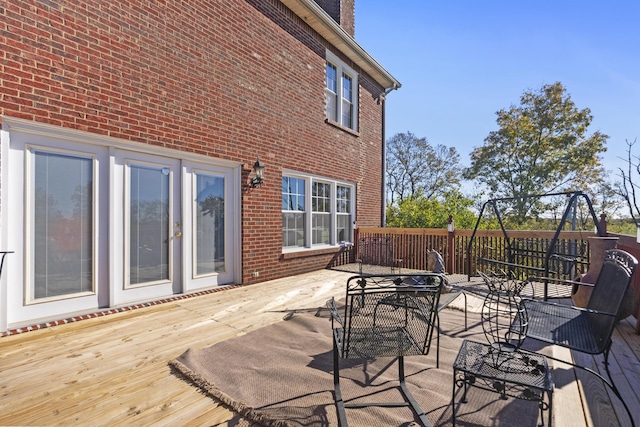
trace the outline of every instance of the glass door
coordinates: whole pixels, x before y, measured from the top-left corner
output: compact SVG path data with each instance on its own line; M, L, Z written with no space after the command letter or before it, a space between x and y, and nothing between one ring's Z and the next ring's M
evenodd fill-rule
M122 229L122 235L115 233L114 247L122 247L122 264L116 263L114 274L117 277L120 270L123 278L123 287L117 300L129 300L183 292L181 261L182 229L181 218L182 194L180 184L180 160L132 152L119 151L116 156L116 171L115 176L121 176L122 182L114 182L114 188L121 188L123 198L113 198L114 230ZM117 172L122 167L122 175ZM122 221L115 221L118 216Z
M234 253L236 247L235 236L239 235L233 231L237 226L238 208L233 208L236 201L232 187L233 180L232 169L189 163L185 164L184 193L189 195L185 199L184 213L189 211L188 220L185 215L184 261L186 289L196 289L231 283L235 278L236 257Z
M128 212L125 218L128 239L127 276L128 280L126 286L142 286L169 282L173 279L172 262L172 225L174 217L171 208L173 204L171 186L171 170L168 166L130 162L127 166L128 175L127 190L127 203L125 207Z

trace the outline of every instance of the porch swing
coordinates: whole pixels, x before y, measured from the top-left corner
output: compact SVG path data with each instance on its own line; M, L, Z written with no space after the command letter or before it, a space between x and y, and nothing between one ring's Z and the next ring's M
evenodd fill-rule
M477 221L467 246L466 258L468 279L472 277L472 267L475 263L476 270L484 269L498 272L507 276L524 280L534 277L542 286L544 299L571 296L571 290L582 268L588 266L587 247L583 242L578 249L578 240L583 241L582 237L569 242L561 241L560 236L570 218L575 218L579 198L585 201L597 235L605 236L598 220L589 197L581 191L574 191L515 197L490 199L484 203L479 213ZM533 238L524 236L521 232L506 230L500 205L518 200L537 199L564 195L568 201L551 240ZM473 245L476 238L480 237L479 228L485 213L493 213L500 227L502 240L497 248L486 244L479 250ZM551 296L549 290L549 282L568 285L561 288L569 290L568 294L562 291ZM485 243L489 242L489 229L486 236Z

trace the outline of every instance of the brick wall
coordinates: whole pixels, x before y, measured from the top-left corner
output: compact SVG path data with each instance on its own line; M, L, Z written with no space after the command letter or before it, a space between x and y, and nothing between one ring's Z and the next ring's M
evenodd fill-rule
M325 75L324 56L326 42L277 0L191 1L47 1L39 2L14 0L0 3L0 81L0 114L6 115L244 163L249 169L258 155L267 166L264 187L242 194L243 282L260 281L326 266L333 254L285 259L281 253L281 173L284 168L356 182L359 226L380 224L381 149L382 109L373 96L383 90L365 74L361 73L359 132L358 136L325 123L324 98ZM251 271L261 271L258 279L250 278ZM346 63L359 72L355 63Z

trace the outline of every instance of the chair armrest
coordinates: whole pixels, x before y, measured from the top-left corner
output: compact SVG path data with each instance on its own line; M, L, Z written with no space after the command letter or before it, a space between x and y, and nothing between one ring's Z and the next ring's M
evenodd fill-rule
M458 291L453 291L445 294L441 294L440 297L439 303L437 309L438 312L449 306L452 302L458 298L459 296L464 294L464 291L460 290Z
M616 317L618 315L615 313L613 313L602 311L586 308L551 302L545 302L536 300L529 298L523 298L522 301L542 305L558 307L564 309L570 309L575 311L593 314L599 315L603 315Z
M333 321L337 321L343 329L345 327L345 323L343 318L340 314L335 302L335 298L333 296L331 299L327 301L326 305L330 312L330 314L332 322L332 328L335 329L333 326Z
M528 278L527 279L528 282L537 281L548 281L563 284L569 285L573 285L594 286L594 284L587 283L571 280L557 278L540 276L532 276Z

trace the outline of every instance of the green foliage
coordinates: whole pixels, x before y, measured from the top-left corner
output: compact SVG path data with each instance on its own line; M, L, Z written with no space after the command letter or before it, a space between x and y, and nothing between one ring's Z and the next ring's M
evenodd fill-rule
M607 232L627 235L636 236L637 232L637 228L635 222L632 218L628 218L624 219L608 219Z
M448 224L448 216L452 215L456 228L468 229L474 227L476 219L476 215L471 208L475 202L461 194L459 190L454 189L444 193L441 199L431 198L420 195L413 198L406 199L394 205L387 206L387 226L391 227L410 228L446 228Z
M496 112L499 130L490 132L483 146L474 149L471 155L471 166L463 172L466 179L473 179L487 186L492 198L507 197L517 197L525 195L543 194L576 189L583 189L603 180L603 172L598 155L606 150L605 143L608 136L598 132L588 135L587 130L593 119L588 108L578 110L560 82L550 85L545 85L537 92L525 91L520 100L520 105ZM530 199L521 198L513 203L513 217L517 223L523 222L535 207Z

